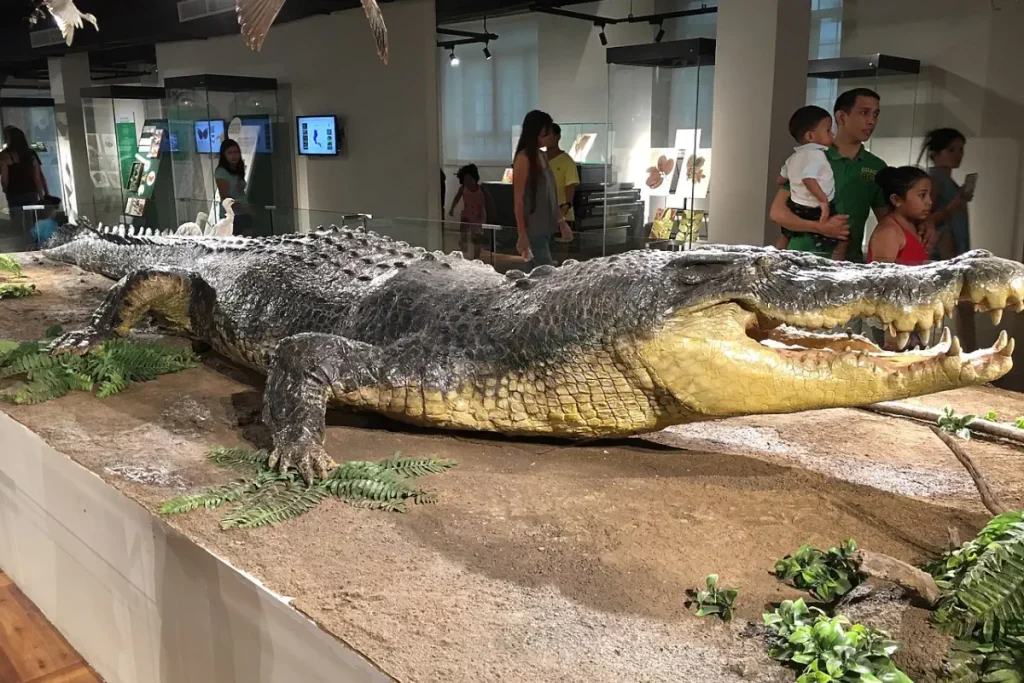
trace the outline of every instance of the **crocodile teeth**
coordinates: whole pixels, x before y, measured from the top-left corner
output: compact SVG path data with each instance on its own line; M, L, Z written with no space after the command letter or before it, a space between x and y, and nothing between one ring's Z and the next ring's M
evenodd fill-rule
M951 344L951 333L948 327L944 327L940 339L940 345L947 346Z
M1002 319L1003 313L1003 309L995 309L990 312L991 321L993 325L998 326Z
M899 332L896 337L897 344L898 350L904 350L909 342L910 337L910 333L906 332Z
M889 334L893 337L897 337L899 334L895 321L889 323Z
M932 335L932 328L919 328L918 332L923 346L927 347L929 345Z
M953 335L947 355L953 357L957 357L961 355L962 350L959 339Z
M1001 352L1005 349L1008 344L1009 338L1007 332L1004 330L1000 332L1000 333L997 339L992 348L993 352Z
M1013 338L1010 338L1006 346L1000 352L1002 356L1008 357L1012 357L1014 350L1015 346L1015 342Z

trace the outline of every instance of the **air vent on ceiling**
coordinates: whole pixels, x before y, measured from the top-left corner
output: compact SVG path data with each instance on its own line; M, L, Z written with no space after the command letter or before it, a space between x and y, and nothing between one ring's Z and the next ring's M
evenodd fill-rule
M30 31L30 43L32 48L41 48L65 43L64 39L59 29L55 28L49 28L40 30Z
M234 11L235 7L234 0L182 0L177 3L179 22L191 21L226 12Z

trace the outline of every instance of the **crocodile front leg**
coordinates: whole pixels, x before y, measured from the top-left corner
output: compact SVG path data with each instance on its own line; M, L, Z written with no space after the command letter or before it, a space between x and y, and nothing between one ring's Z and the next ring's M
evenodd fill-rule
M170 326L195 335L212 324L213 290L199 275L188 271L164 268L153 268L130 273L117 282L108 292L103 302L96 310L88 326L59 336L49 347L51 353L72 353L81 354L115 336L125 336L147 313L154 313L162 317Z
M383 354L379 348L343 337L317 333L303 333L282 339L272 354L264 398L264 421L272 433L274 449L269 464L282 470L292 468L297 469L309 484L325 476L336 466L323 448L326 405L331 394L337 391L349 391L379 382Z

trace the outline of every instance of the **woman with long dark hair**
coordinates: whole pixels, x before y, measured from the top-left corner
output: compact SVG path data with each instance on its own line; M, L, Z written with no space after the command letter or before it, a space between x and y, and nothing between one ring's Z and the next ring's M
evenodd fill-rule
M963 159L966 140L964 134L953 128L940 128L927 132L918 161L927 154L927 171L932 180L932 190L933 210L928 220L936 228L936 243L932 253L935 258L948 259L970 250L969 218L967 205L973 198L973 189L961 188L952 177L952 171L960 167Z
M233 233L239 235L252 235L252 213L247 200L245 173L245 165L238 142L226 137L221 145L218 166L215 173L215 178L221 202L229 197L235 201L232 209L234 213L233 224ZM222 208L218 208L218 212L223 219Z
M528 113L525 117L513 164L514 207L518 234L517 251L528 260L530 267L553 264L550 243L553 234L560 230L564 237L571 238L571 232L558 207L556 181L544 153L540 150L554 143L554 122L551 115L535 110Z
M29 227L25 221L24 212L21 207L38 204L41 197L47 194L46 183L42 173L40 161L37 154L30 148L23 131L13 126L8 126L3 128L3 140L6 146L0 154L0 184L6 197L15 231L27 233Z
M932 210L927 220L935 227L936 239L931 254L932 258L946 260L971 250L968 204L973 198L973 188L962 187L953 180L952 171L960 167L963 160L966 137L960 130L948 127L931 130L926 134L918 160L927 155L928 164L927 171L932 180L931 188ZM976 349L975 313L971 301L957 303L956 314L956 331L965 351L969 352Z

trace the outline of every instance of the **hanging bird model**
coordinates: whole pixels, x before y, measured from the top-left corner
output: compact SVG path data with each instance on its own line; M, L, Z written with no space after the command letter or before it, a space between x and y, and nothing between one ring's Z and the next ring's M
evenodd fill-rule
M98 30L98 22L94 15L80 11L75 4L74 0L34 0L35 8L28 22L33 25L40 21L45 19L47 12L52 16L67 45L71 46L76 29L81 29L86 21L90 23Z
M259 51L270 28L286 0L235 0L236 9L242 34L247 46L254 51ZM389 51L386 25L377 0L360 0L374 35L378 54L384 63L388 62Z

